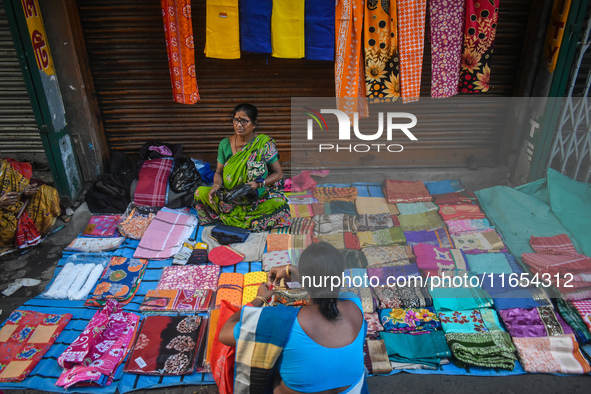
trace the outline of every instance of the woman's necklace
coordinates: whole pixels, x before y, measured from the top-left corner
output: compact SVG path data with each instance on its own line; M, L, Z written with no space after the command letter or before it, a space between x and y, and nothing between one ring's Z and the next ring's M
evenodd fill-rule
M252 138L244 143L242 146L238 147L237 141L237 137L238 136L234 135L233 141L234 147L233 145L234 150L234 154L236 153L250 142L255 138L255 136L254 131L252 137Z

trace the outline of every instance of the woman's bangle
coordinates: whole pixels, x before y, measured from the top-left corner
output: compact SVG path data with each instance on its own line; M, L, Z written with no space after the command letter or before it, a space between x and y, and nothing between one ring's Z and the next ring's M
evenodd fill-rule
M265 297L258 295L254 298L256 299L260 299L262 301L264 306L268 306L269 304Z
M290 268L291 264L288 264L286 267L286 273L291 279L291 275Z

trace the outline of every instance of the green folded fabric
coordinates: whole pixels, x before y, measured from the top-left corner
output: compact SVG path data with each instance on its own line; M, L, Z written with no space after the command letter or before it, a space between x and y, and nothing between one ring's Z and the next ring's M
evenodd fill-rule
M515 349L510 336L507 332L499 331L492 331L483 333L454 333L444 334L455 359L455 362L458 367L463 367L467 365L514 370L516 358Z
M380 338L384 340L389 359L396 362L422 364L435 368L439 368L442 358L451 358L451 352L446 342L443 331L436 331L425 334L418 335L404 334L399 334L384 332L380 332Z

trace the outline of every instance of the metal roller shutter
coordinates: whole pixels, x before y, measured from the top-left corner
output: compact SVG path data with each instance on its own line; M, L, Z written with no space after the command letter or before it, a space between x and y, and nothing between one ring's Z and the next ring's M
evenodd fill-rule
M222 60L205 58L203 51L205 40L205 0L192 0L192 9L195 43L197 78L201 99L196 105L175 104L172 100L160 5L158 0L138 2L133 0L78 0L79 13L109 148L136 154L143 143L154 138L173 143L182 143L186 154L214 163L220 139L231 134L230 111L240 102L251 102L259 107L259 131L274 137L281 152L281 162L290 162L290 113L291 97L334 97L334 62L280 59L265 55L243 53L240 60ZM421 148L410 152L395 164L401 166L425 166L436 165L463 166L469 156L477 156L481 165L495 164L503 131L484 127L448 130L441 126L438 132L426 133L421 139ZM489 96L512 96L532 0L503 0L501 4ZM427 34L421 94L428 101L430 85L430 50ZM478 114L478 123L487 125L487 114ZM439 125L445 120L438 118L432 120ZM376 165L393 165L377 160Z
M0 150L3 157L12 157L18 160L33 161L42 164L47 164L47 160L29 98L12 38L4 6L0 1Z

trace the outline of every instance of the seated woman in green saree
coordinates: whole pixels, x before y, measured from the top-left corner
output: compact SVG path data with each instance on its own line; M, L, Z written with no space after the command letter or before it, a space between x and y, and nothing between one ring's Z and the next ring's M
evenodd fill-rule
M233 110L233 124L235 134L228 138L224 138L219 145L216 171L212 187L199 187L195 193L195 207L198 213L199 221L203 225L220 221L224 224L249 229L253 231L262 231L277 227L290 226L290 212L286 197L279 186L284 176L279 162L277 149L274 140L263 134L256 134L255 129L257 122L257 108L250 104L240 104ZM220 199L220 195L242 183L247 184L258 193L258 201L248 206L237 205L226 202Z

